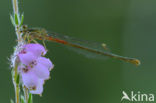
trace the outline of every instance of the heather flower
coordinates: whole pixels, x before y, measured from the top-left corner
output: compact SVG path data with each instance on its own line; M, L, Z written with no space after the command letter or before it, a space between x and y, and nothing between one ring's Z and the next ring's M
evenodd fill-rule
M34 89L30 90L30 93L35 94L40 94L41 95L43 91L44 80L40 79L38 81L38 86Z
M20 60L23 64L28 65L33 61L35 60L42 55L45 55L46 54L46 50L45 49L42 45L38 44L32 44L34 43L30 44L27 44L22 47L22 49L18 55L18 56Z
M43 90L43 88L44 80L37 77L34 73L30 71L31 72L26 73L22 73L22 77L23 83L29 90L32 94L42 94Z
M42 94L43 90L43 87L44 81L50 78L50 70L53 69L54 66L50 60L50 59L43 57L46 53L46 51L44 47L42 45L38 44L27 44L23 46L22 45L22 49L19 53L18 56L20 63L19 67L18 65L18 70L22 78L23 85L27 87L32 94Z
M34 44L33 43L25 45L24 46L25 51L27 51L31 52L35 55L38 56L45 55L47 51L45 49L42 45L38 44Z
M39 78L47 80L45 79L49 79L50 72L49 69L50 71L52 67L53 67L51 62L47 63L49 62L45 62L50 60L48 59L47 59L44 57L40 57L36 60L36 64L33 66L32 70Z

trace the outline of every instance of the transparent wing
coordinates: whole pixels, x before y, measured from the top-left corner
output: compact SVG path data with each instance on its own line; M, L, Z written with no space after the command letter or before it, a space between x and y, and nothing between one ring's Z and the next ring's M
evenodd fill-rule
M59 34L54 32L50 32L49 34L48 32L48 36L54 38L59 42L62 44L65 44L67 48L85 56L89 58L94 58L103 59L107 58L107 56L103 56L96 52L94 51L105 52L110 52L106 45L107 44L101 43L100 43L88 41L83 40L72 37L67 36Z

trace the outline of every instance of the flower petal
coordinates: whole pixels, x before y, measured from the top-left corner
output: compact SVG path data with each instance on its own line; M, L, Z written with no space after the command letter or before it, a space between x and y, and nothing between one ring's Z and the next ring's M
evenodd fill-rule
M41 95L43 91L43 87L44 81L43 79L39 79L38 84L35 90L30 90L30 93L35 94L40 94Z
M37 60L37 62L43 65L47 68L48 68L49 71L53 69L54 67L54 66L50 60L51 59L48 59L44 57L39 57Z
M18 56L20 60L23 64L28 65L33 61L37 59L38 58L31 53L32 52L28 52L25 54L18 54Z
M24 47L25 50L31 52L35 55L38 56L45 55L47 51L45 49L42 45L38 44L34 44L32 43L30 44L26 44Z
M43 65L39 63L37 63L37 65L32 68L32 71L40 78L45 80L49 79L50 75L50 70L49 72L48 68Z
M22 75L22 80L24 85L29 89L35 89L37 87L39 79L33 72L30 71L26 73L23 72Z

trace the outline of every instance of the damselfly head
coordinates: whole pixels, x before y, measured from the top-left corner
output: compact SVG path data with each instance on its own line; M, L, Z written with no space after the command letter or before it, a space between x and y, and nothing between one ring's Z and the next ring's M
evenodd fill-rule
M22 27L24 30L29 28L28 27L27 25L26 25L22 25Z
M21 27L17 29L19 31L17 32L23 33L27 32L28 26L26 25L22 25Z

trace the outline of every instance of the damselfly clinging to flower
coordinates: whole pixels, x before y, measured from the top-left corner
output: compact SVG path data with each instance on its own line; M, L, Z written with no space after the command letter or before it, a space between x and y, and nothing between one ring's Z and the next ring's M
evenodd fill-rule
M112 53L108 50L107 49L106 44L102 43L89 42L87 41L77 39L67 36L65 36L55 32L49 32L44 29L40 28L28 28L25 26L23 26L22 30L19 31L22 33L23 33L23 37L29 41L33 41L37 39L39 40L55 42L61 44L69 46L75 48L82 50L85 52L89 52L95 55L100 56L103 58L108 57L114 58L127 62L137 65L140 65L140 61L139 60L135 58L131 58L117 55Z

